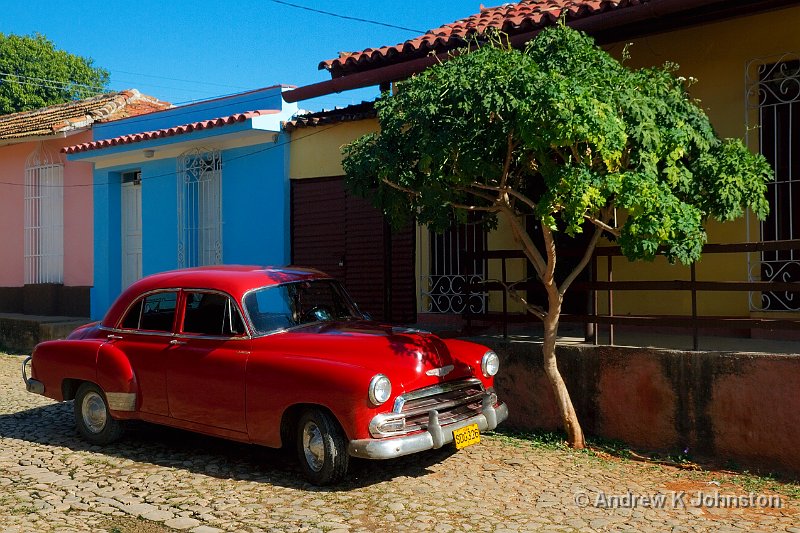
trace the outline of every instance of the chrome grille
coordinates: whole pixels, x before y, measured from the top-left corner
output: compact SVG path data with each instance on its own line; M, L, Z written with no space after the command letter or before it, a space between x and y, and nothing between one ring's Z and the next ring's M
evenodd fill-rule
M433 410L437 411L439 423L444 426L469 418L480 413L483 399L494 391L485 391L481 382L476 379L467 379L435 385L407 393L398 397L395 402L393 413L377 416L370 425L370 433L376 437L396 436L426 429L429 422L429 413Z

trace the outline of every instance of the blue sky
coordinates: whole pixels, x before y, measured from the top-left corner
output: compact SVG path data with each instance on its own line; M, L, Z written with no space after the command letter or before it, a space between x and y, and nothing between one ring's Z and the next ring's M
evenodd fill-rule
M94 59L96 65L111 71L111 89L136 88L143 92L174 103L187 102L281 83L301 86L330 79L328 73L317 69L319 61L336 57L338 52L396 44L420 34L317 14L262 0L227 1L221 0L146 0L115 2L90 0L75 2L35 0L0 0L0 32L18 34L43 33L63 50ZM347 0L289 0L309 7L416 29L426 30L470 15L479 11L480 0L448 0L418 4ZM368 89L343 93L300 103L301 107L314 110L356 103L374 96L378 91Z

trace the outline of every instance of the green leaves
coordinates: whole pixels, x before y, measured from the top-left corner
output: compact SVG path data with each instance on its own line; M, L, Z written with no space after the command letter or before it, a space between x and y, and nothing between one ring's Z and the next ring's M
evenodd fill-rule
M563 26L543 30L523 51L490 43L458 55L399 84L396 95L383 95L376 105L382 132L346 146L344 165L349 185L357 192L372 197L397 225L413 217L440 230L464 214L467 207L483 212L490 223L501 209L519 216L532 213L546 226L573 236L581 232L587 218L598 218L615 207L628 212L617 240L629 259L652 259L663 250L671 261L692 262L699 258L706 236L703 225L709 217L729 221L750 209L763 220L769 208L764 196L772 172L764 158L750 153L739 140L719 140L705 113L687 93L683 79L675 76L675 66L630 70L595 45L589 37ZM526 196L530 202L496 189L504 186Z
M32 110L55 104L88 97L104 91L109 81L108 71L94 67L91 59L76 56L55 48L54 42L39 34L28 36L6 35L0 33L0 73L5 74L0 77L0 115L20 111Z

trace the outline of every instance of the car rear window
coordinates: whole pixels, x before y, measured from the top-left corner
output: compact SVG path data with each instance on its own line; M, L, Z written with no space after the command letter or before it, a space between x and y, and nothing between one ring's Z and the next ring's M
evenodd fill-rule
M149 295L143 299L139 329L150 331L158 331L171 332L173 327L177 301L177 292L162 292Z

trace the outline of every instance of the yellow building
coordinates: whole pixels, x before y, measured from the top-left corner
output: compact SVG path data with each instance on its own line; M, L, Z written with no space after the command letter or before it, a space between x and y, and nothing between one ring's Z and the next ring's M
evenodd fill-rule
M515 45L521 45L559 17L554 5L563 4L568 24L592 34L603 47L620 59L626 46L630 54L628 66L637 67L677 63L682 76L699 80L689 90L701 103L721 137L742 137L753 151L761 151L772 163L777 175L769 190L771 217L763 224L751 218L724 224L713 222L708 225L709 243L774 242L800 239L800 31L800 2L760 1L746 3L703 0L596 1L528 1L491 8L396 46L345 54L320 65L330 71L332 80L286 93L286 99L298 100L332 92L399 80L423 69L437 60L432 54L441 54L464 43L463 38L470 32L495 26L510 35ZM416 312L458 317L469 312L499 311L502 293L492 292L486 295L464 295L465 279L501 279L500 260L477 260L469 253L516 248L508 231L502 226L486 236L469 225L437 237L421 227L415 229L413 254ZM291 179L335 179L342 175L340 147L363 134L377 130L378 124L365 105L356 112L321 113L292 131ZM706 253L696 268L697 281L755 282L759 281L800 282L800 243L786 243L790 250L743 253ZM800 292L781 290L748 290L733 291L707 290L696 292L696 314L702 317L800 318ZM692 294L689 290L645 291L616 290L613 296L613 314L637 316L692 315ZM613 258L613 280L691 280L691 269L659 260L652 263L631 263L621 257ZM508 259L505 278L512 282L530 276L524 259ZM585 315L590 302L585 293L574 296L568 312ZM608 258L600 256L594 274L597 280L608 280ZM608 292L598 292L597 312L608 314ZM519 311L512 301L509 310Z

